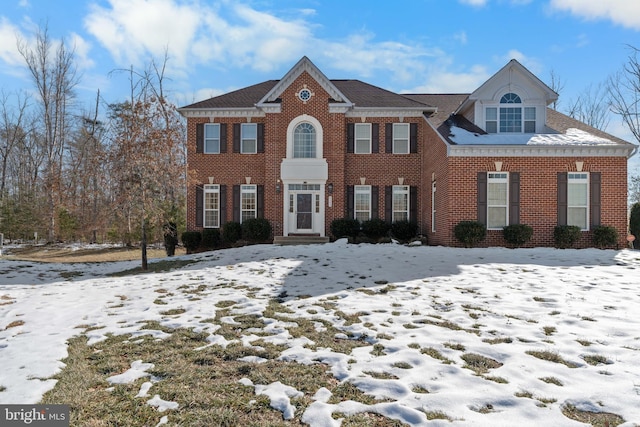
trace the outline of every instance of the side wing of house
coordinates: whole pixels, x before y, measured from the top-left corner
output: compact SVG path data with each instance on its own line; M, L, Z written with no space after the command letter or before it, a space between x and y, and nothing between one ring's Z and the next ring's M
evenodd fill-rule
M440 126L439 131L447 150L448 178L450 183L455 182L455 190L449 192L446 217L447 226L445 232L434 235L432 241L450 245L459 244L453 236L453 228L459 221L472 220L485 224L488 230L486 245L506 245L502 233L503 227L513 224L526 224L533 227L534 233L530 246L554 246L554 228L558 225L576 225L583 231L578 247L592 246L593 229L599 225L614 226L619 234L618 246L624 246L627 227L627 160L634 152L635 146L564 115L547 107L558 97L555 93L519 63L513 60L459 104L458 109Z

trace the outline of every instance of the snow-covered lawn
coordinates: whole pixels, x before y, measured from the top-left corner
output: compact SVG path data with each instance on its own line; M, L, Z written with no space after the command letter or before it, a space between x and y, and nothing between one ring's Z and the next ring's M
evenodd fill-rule
M584 411L618 413L630 427L640 422L640 251L528 249L462 249L391 244L354 246L340 241L324 245L294 246L259 245L180 257L196 262L173 272L106 278L107 273L135 267L137 262L90 264L43 264L0 259L0 403L36 403L56 382L47 379L63 367L67 340L90 326L103 327L86 332L91 344L105 339L107 334L156 334L160 339L167 333L140 329L141 321L156 321L173 328L185 327L209 333L210 345L226 345L230 342L215 332L218 326L202 320L214 318L217 301L234 301L233 315L263 314L270 300L277 297L292 312L289 323L266 318L260 339L289 345L279 358L306 364L325 362L337 380L350 382L381 401L373 406L354 402L329 403L330 391L320 388L301 419L313 426L339 426L332 413L376 412L410 425L572 426L585 425L565 417L560 410L570 404ZM331 321L341 332L336 339L363 339L370 343L348 354L304 345L308 340L292 337L287 330L300 318ZM286 419L294 410L289 399L300 393L283 379L273 384L254 384L246 378L242 384L254 387L256 394L267 394ZM149 403L163 409L163 422L171 423L171 411L182 402L167 402L157 395ZM128 373L135 379L144 374L145 360L141 360ZM453 421L428 421L426 413L446 413ZM253 330L238 338L247 346L256 336ZM200 288L197 296L179 290L185 286ZM146 383L143 395L154 396L152 383ZM157 304L158 290L164 291L163 304Z

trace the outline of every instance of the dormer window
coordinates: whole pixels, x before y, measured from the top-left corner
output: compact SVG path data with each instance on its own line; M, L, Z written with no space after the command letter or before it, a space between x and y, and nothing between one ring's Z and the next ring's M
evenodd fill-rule
M502 96L500 100L499 107L487 107L485 110L485 129L487 133L535 133L536 125L536 108L524 106L519 95L510 92Z

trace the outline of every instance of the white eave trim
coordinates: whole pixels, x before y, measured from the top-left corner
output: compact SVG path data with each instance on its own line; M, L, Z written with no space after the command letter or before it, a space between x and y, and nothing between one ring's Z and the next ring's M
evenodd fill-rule
M531 145L527 146L517 145L459 145L447 144L447 153L449 157L624 157L628 158L633 155L634 150L633 146L620 145L602 146L572 146L568 145L556 146L541 146Z
M253 107L249 107L247 108L214 109L210 108L186 109L188 108L178 109L178 112L187 118L214 117L265 117L265 110ZM278 104L277 108L280 108Z
M435 107L431 109L420 109L418 110L412 107L410 108L400 108L358 107L354 107L345 113L345 117L419 117L423 117L425 112L433 113L437 111Z

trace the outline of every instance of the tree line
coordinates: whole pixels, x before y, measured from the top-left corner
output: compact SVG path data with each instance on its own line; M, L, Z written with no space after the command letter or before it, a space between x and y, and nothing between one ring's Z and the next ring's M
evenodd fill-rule
M167 57L160 63L152 62L143 70L128 69L111 71L125 76L129 84L127 97L107 103L97 91L94 104L87 108L79 105L76 92L81 80L76 68L75 52L64 40L53 42L46 27L38 29L34 43L29 44L18 38L17 46L28 71L32 85L28 90L9 91L0 88L0 231L7 240L17 239L46 241L119 242L130 244L148 239L161 240L165 225L179 226L184 223L186 174L185 125L174 104L169 101L165 92L165 71Z

